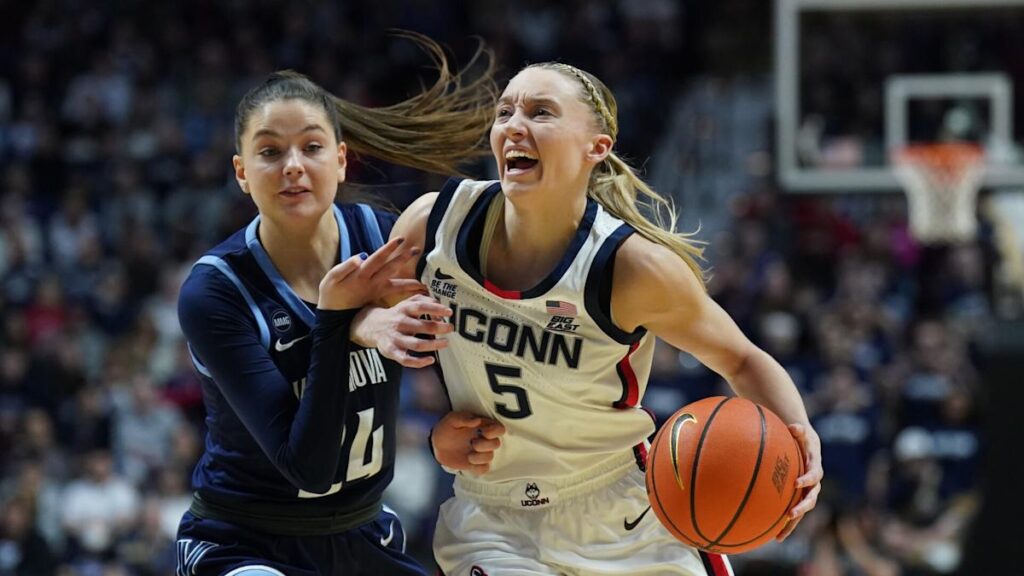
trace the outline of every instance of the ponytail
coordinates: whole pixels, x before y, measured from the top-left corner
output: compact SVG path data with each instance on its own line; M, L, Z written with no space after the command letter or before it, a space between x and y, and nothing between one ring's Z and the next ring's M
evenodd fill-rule
M495 66L493 54L481 46L461 72L453 73L441 47L428 37L412 32L400 32L399 36L413 40L430 56L439 74L433 85L408 99L393 105L379 108L366 107L335 97L333 101L336 113L345 132L345 141L352 150L397 164L446 175L461 173L457 165L468 159L488 155L487 136L493 120L497 91L493 78ZM484 70L475 78L466 79L467 71L483 60Z
M302 74L288 70L274 72L260 85L249 91L238 104L235 117L236 150L240 152L242 135L252 113L267 102L297 98L322 107L332 124L337 140L345 142L351 150L397 164L445 175L460 174L459 166L463 161L489 154L486 140L493 118L497 92L493 77L495 67L493 54L481 45L463 71L452 73L442 48L428 37L412 32L400 32L396 35L413 41L431 57L439 76L433 85L408 99L392 105L378 108L362 106L334 96ZM482 63L483 70L473 79L466 78L467 70Z
M677 220L677 215L672 204L643 181L629 164L613 152L593 171L587 194L603 206L608 212L632 226L644 238L671 249L683 260L703 285L705 280L704 272L699 263L703 254L702 242L692 239L693 234L673 233ZM640 211L639 206L645 206L654 218L653 222Z
M650 241L666 247L676 253L704 285L705 275L699 263L703 254L703 243L692 238L694 234L674 233L677 220L677 215L671 202L659 194L638 176L632 167L612 151L593 171L587 194L605 208L608 212L632 226L639 234ZM529 66L555 70L578 81L584 89L582 99L590 105L594 112L599 129L615 138L618 132L617 105L612 92L596 77L573 66L563 63L549 62ZM642 213L639 207L645 207L652 217L653 221Z

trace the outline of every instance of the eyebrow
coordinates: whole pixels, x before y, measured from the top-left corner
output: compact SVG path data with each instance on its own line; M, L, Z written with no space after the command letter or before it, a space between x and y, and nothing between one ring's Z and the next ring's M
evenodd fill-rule
M545 96L528 96L523 99L530 103L536 105L544 105L557 107L560 104L553 98ZM498 99L498 104L504 104L511 103L514 98L504 96Z
M258 130L253 134L252 139L258 138L262 136L278 137L281 135L269 128L263 128ZM310 124L303 128L299 133L302 134L313 131L319 131L325 133L327 133L322 126L315 124Z

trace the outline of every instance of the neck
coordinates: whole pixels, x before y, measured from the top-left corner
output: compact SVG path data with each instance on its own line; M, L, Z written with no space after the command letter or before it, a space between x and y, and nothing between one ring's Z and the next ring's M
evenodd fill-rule
M552 271L561 259L576 233L586 209L586 196L582 193L574 196L570 206L548 203L521 203L504 198L504 213L496 227L489 252L487 269L494 282L505 289L527 289L536 285Z
M261 219L258 230L260 241L273 263L284 279L300 297L309 302L318 302L319 283L329 270L337 263L339 242L339 233L333 210L328 210L318 221L306 226L296 226L294 222L282 225L265 218Z

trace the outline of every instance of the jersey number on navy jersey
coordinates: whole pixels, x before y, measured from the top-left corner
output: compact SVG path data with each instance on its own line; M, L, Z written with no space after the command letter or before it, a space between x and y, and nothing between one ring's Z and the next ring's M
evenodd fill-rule
M380 426L373 430L375 408L368 408L357 413L359 421L355 436L353 440L347 464L347 470L343 481L332 484L329 490L323 493L315 493L299 490L298 497L303 498L318 498L338 492L346 482L350 482L372 476L381 470L383 463L384 427ZM371 453L369 461L364 460L368 445L372 440ZM341 445L344 446L349 426L343 429Z
M504 399L510 393L515 403L499 402L495 403L496 412L502 416L513 419L521 419L530 416L532 412L526 390L519 386L501 382L498 378L511 379L521 379L521 368L516 366L499 365L487 363L485 367L491 389Z

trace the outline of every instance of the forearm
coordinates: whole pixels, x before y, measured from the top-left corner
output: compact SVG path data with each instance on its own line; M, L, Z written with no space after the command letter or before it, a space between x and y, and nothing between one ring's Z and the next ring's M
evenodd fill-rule
M764 351L754 348L734 373L729 376L729 383L739 396L760 404L772 410L787 424L798 423L810 427L808 416L803 401L792 379L781 365Z
M354 311L330 311L318 310L310 367L300 405L291 426L287 443L281 446L277 454L276 463L279 468L288 470L288 476L301 488L321 492L316 488L329 487L337 469L342 433L347 415L349 352L351 345L348 336Z

